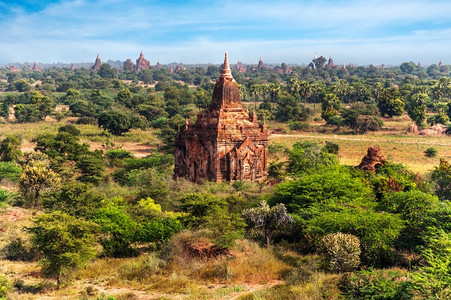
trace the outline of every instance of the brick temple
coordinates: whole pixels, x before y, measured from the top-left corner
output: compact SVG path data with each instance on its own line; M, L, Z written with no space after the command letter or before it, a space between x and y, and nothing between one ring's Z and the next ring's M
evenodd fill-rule
M267 175L268 141L269 141L267 128L264 119L262 124L259 124L255 112L250 116L248 111L241 105L238 85L233 78L226 53L222 73L216 82L213 93L212 102L208 108L198 113L196 123L186 122L184 130L177 133L175 145L175 162L174 177L184 177L195 182L206 180L219 182L224 181L263 181Z

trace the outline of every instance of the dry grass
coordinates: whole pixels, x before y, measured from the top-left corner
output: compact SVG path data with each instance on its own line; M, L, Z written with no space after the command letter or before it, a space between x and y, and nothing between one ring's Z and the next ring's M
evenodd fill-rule
M451 140L449 136L430 136L396 135L367 134L365 135L340 135L325 133L298 133L294 134L284 135L277 134L272 136L271 143L277 143L289 147L299 141L312 141L324 145L327 140L336 143L340 146L339 157L340 163L342 164L355 166L359 164L369 146L378 145L381 149L384 156L394 162L403 164L413 171L424 174L432 170L438 163L440 157L451 161ZM423 151L432 146L436 147L438 151L437 157L426 157Z

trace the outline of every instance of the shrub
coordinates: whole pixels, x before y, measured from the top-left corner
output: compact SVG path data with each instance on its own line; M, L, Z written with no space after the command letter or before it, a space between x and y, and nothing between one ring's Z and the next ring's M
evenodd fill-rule
M43 254L44 258L41 263L43 267L43 273L49 277L53 277L57 279L58 285L65 280L69 278L73 271L84 266L95 256L96 252L94 234L97 228L96 224L81 218L77 218L58 211L52 213L39 215L34 221L33 227L28 229L32 234L32 242L35 248Z
M329 153L334 154L338 154L339 150L339 145L333 142L327 141L326 140L325 150Z
M290 122L289 125L290 130L294 130L309 131L310 127L311 126L307 123L299 122Z
M92 117L79 117L76 122L76 124L93 125L97 125L97 119L96 119Z
M66 132L74 136L79 136L81 134L80 130L75 127L75 126L71 124L67 124L67 125L62 126L58 128L58 132Z
M336 233L332 233L327 235L322 238L322 245L321 250L324 256L324 265L327 270L339 273L353 271L360 265L360 259L359 257L361 252L359 239L355 236L350 234L344 234L340 232Z
M316 171L319 169L328 167L331 168L338 165L338 161L335 155L332 155L315 143L309 142L298 142L293 145L293 149L289 152L288 167L289 171L294 174L299 175L305 173L311 173Z
M137 224L127 212L126 210L125 201L123 198L118 197L110 199L106 205L96 213L94 220L96 223L100 225L100 232L104 233L100 239L100 243L103 247L104 255L111 257L121 257L132 256L136 254L136 250L130 246L137 240Z
M438 151L437 152L437 148L433 147L430 147L424 151L425 156L430 157L434 157L436 156Z
M0 162L0 180L5 179L12 181L16 181L18 180L22 170L21 167L16 165L16 164L9 162Z
M431 178L435 182L436 186L436 193L438 197L442 200L446 199L451 200L451 164L444 159L440 159L439 166L435 167L436 168L432 171Z
M345 299L363 299L374 300L378 299L395 300L405 300L413 298L411 281L409 281L406 273L399 271L387 271L383 270L377 271L370 269L371 270L344 274L339 281L338 286Z
M0 189L0 207L5 203L8 201L10 194L8 193L9 192L3 189Z
M119 276L128 280L142 280L158 272L160 268L164 266L164 260L159 259L155 254L151 253L139 257L121 266L119 270Z
M9 280L4 276L0 275L0 299L6 299L7 296L9 291L11 288L11 284Z

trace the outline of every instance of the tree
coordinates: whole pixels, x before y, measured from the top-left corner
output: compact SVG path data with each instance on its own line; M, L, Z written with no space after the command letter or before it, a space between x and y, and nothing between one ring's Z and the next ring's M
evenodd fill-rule
M432 171L431 178L435 182L436 186L436 193L438 197L442 200L451 200L451 164L446 161L443 157L440 161L439 166L435 167L436 168Z
M409 99L410 100L407 105L407 111L409 116L417 125L421 127L426 119L426 103L428 102L429 98L427 94L419 92L419 93L412 94Z
M78 178L79 181L93 183L98 184L103 177L104 168L105 170L104 162L101 151L97 150L97 151L87 154L79 156L77 160L76 165L81 171L82 174Z
M44 196L42 200L42 204L46 211L50 212L59 210L72 216L81 217L87 219L91 219L102 206L106 196L98 194L92 190L90 185L79 182L68 182L63 185L60 190L55 190Z
M60 211L56 211L48 214L42 214L35 219L32 227L28 229L32 234L32 242L34 247L43 254L42 266L44 274L49 277L56 278L58 285L67 280L74 271L86 265L96 254L95 240L96 224L78 217L74 217Z
M359 239L355 236L350 234L344 234L340 232L328 234L322 238L321 242L322 244L321 251L324 256L324 263L327 270L340 273L345 272L353 272L360 264L360 259L359 257L361 252Z
M285 122L291 120L297 120L299 119L300 111L298 104L298 103L295 98L291 95L285 92L279 97L279 98L277 102L278 104L277 109L275 113L275 117L278 121L283 122Z
M327 122L333 117L339 114L340 105L340 101L336 94L331 93L327 93L323 98L321 105L322 108L321 117Z
M115 72L111 67L109 64L105 63L103 64L102 64L98 72L98 75L103 78L110 79L114 79L115 77Z
M137 224L127 212L127 209L125 199L118 197L109 199L106 203L104 207L99 210L95 215L94 220L100 227L100 232L103 234L100 240L105 255L115 257L121 257L133 255L135 254L135 250L130 247L137 239Z
M0 144L0 161L9 162L13 162L17 160L22 154L20 150L21 141L15 136L13 135L9 135L5 139L4 138Z
M270 236L272 231L286 225L290 224L293 220L293 218L287 214L287 211L284 205L280 203L272 207L269 206L266 201L262 201L258 207L248 209L244 210L242 214L245 221L249 227L262 228L264 233L265 241L267 247L271 246L270 245Z
M138 117L125 112L115 111L111 110L107 111L101 113L98 118L98 126L106 130L115 135L121 135L126 132L130 131L131 128L142 128L142 129L146 127L145 123Z
M124 71L133 71L134 69L134 65L131 59L127 59L124 63L123 68Z
M293 174L299 175L306 173L312 173L317 171L323 168L329 168L338 166L338 161L335 155L328 153L326 149L319 146L315 143L310 142L306 141L307 142L298 142L293 145L293 149L289 152L288 165L288 170Z
M404 111L405 103L401 99L401 95L398 88L391 88L384 90L382 98L379 101L378 106L380 110L381 116L388 115L389 117L396 116L401 116Z
M128 107L132 107L133 95L129 89L130 88L123 87L125 88L121 88L117 95L117 102L121 103Z
M401 72L403 72L405 74L412 74L416 71L417 67L412 61L408 62L405 62L400 65Z
M45 161L32 160L27 164L23 167L22 172L19 178L19 191L25 201L26 205L30 206L35 207L42 193L43 192L51 190L55 187L60 183L61 179L59 175L49 168Z

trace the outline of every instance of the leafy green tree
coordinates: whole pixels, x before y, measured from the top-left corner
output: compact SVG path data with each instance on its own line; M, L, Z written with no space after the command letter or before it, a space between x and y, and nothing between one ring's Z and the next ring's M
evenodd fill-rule
M436 193L438 197L442 200L451 200L451 164L446 161L445 159L441 158L438 166L432 171L431 178L435 182L436 186Z
M28 229L32 234L32 241L33 245L38 251L42 253L44 258L41 262L43 267L43 273L47 276L56 278L58 285L69 279L71 275L74 271L83 267L96 255L95 238L97 227L95 223L78 218L59 211L56 211L48 214L43 214L34 219L34 225Z
M99 72L98 70L98 75L103 78L108 79L113 79L117 76L115 74L115 70L113 70L109 64L105 63L103 63L100 67Z
M123 70L126 71L133 71L134 69L134 64L131 59L127 59L124 63L123 66Z
M98 194L92 190L90 185L79 182L69 182L62 185L61 189L52 191L43 197L42 204L46 211L50 212L58 210L73 216L86 218L87 219L91 219L102 206L106 196Z
M426 104L429 100L429 96L425 93L416 93L412 95L411 95L409 99L409 101L407 105L407 111L409 115L409 116L417 125L421 127L424 123L426 119Z
M77 177L79 181L92 183L96 184L100 182L103 177L103 174L105 169L104 160L102 155L102 151L96 151L91 153L79 156L76 162L76 166L81 170L81 176Z
M37 122L41 120L39 110L37 106L30 104L17 104L14 110L14 115L17 122L20 123Z
M8 90L11 91L26 92L30 90L31 90L31 86L27 80L25 79L20 79L13 82L8 85Z
M103 207L95 214L94 221L99 224L102 235L100 238L100 243L106 256L115 257L122 257L135 255L136 251L130 246L137 241L137 233L138 225L128 213L125 198L117 197L107 200Z
M341 168L333 170L323 170L310 175L305 175L299 179L279 184L269 199L270 204L283 203L294 217L296 230L292 234L294 238L301 239L302 243L310 246L305 249L310 251L319 247L322 237L330 233L340 232L357 236L360 240L362 247L362 253L361 258L363 263L370 266L386 266L393 263L393 257L394 245L404 226L404 222L398 215L378 212L374 209L376 205L374 193L363 178L354 177L348 169Z
M67 124L67 125L62 126L58 128L58 132L66 132L74 136L80 136L81 132L75 125L71 124Z
M113 103L113 100L109 97L108 97L104 91L97 89L93 89L89 97L89 100L95 105L96 111L100 111L101 109L105 110L106 109L110 109Z
M298 120L300 115L300 110L298 104L298 103L294 97L289 94L285 93L283 95L278 98L277 104L277 109L275 112L275 119L281 122L285 122L291 120Z
M89 145L84 143L83 144L79 143L79 137L71 133L76 133L74 132L69 133L66 127L61 127L65 129L59 131L56 136L48 134L43 134L38 136L32 141L36 143L35 151L38 151L47 154L50 159L52 159L53 165L64 162L68 160L77 160L80 155L86 155L89 151Z
M11 162L0 162L0 183L2 179L6 179L12 181L17 181L19 178L22 170L21 167Z
M242 212L243 217L248 226L252 228L261 228L263 229L266 246L269 247L270 245L270 236L272 231L281 227L285 226L289 224L293 221L292 217L287 214L287 211L284 205L280 203L272 207L269 206L266 201L262 201L258 207L247 209Z
M180 211L186 213L182 218L182 223L189 228L198 229L209 229L212 234L212 239L219 245L223 247L230 247L235 239L241 237L245 226L245 224L239 213L231 211L227 199L207 193L191 193L183 196L180 200Z
M339 114L340 105L340 101L336 94L331 93L327 93L329 94L324 95L321 105L322 108L321 117L327 122L333 117Z
M93 102L85 100L76 100L70 104L69 108L72 113L76 116L83 117L96 117L97 115L97 108L95 104Z
M111 111L106 111L101 113L98 118L98 126L106 130L115 135L121 135L126 132L130 131L130 129L135 128L139 128L144 129L146 125L140 118L129 113L117 111L109 110Z
M383 93L382 97L379 101L378 106L382 117L383 116L388 115L389 117L396 116L401 116L404 111L405 104L403 100L401 100L401 95L398 88L391 88L390 89L386 89Z
M360 132L362 133L366 133L368 131L377 131L381 128L382 124L381 120L374 116L368 115L358 115L356 119L354 127L356 129Z
M417 67L412 61L408 62L405 62L400 65L401 72L403 72L405 74L412 74L416 71Z
M132 107L133 97L133 95L129 89L129 88L124 87L118 92L117 97L117 102L123 104L128 107Z
M178 232L183 228L181 223L179 220L182 214L171 212L163 211L160 205L155 203L153 199L148 197L148 198L139 200L133 209L133 215L138 224L138 241L156 243L160 244L166 241L174 234Z
M306 173L312 173L324 168L333 168L338 166L338 161L335 155L329 153L326 149L322 148L315 143L306 141L307 142L299 142L294 144L292 149L289 153L288 164L288 169L290 173L298 175Z
M1 141L0 146L0 161L9 162L13 162L17 160L22 154L20 150L21 143L18 137L17 137L13 135L10 135Z

